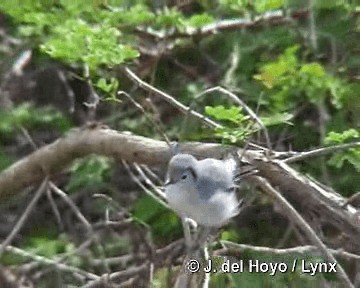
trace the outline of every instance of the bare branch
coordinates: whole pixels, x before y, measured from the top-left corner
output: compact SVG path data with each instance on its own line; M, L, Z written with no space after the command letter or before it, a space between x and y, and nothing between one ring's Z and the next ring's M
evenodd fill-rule
M234 254L231 250L236 250L233 252L237 252L251 251L260 253L264 254L277 255L302 254L309 254L309 253L317 255L322 255L318 247L309 245L287 248L280 249L260 246L253 246L251 245L234 243L229 241L222 240L221 242L226 248L214 251L214 255L228 255L229 253ZM328 251L334 255L342 258L348 260L355 260L360 261L360 255L350 253L341 249L336 249L338 250L328 248Z
M166 165L171 155L170 149L165 142L126 133L122 133L99 126L77 129L75 129L66 136L57 140L53 143L43 147L15 163L0 173L0 199L8 197L17 192L31 185L40 181L48 174L51 175L61 172L64 168L68 166L76 159L92 154L97 154L107 156L118 160L123 159L127 161L148 164L153 166ZM226 147L220 144L204 143L189 143L179 145L179 152L192 154L197 157L203 158L208 157L221 158L233 148Z
M279 204L284 210L288 215L290 220L294 222L307 236L312 243L317 246L325 258L329 261L333 263L337 262L333 255L330 253L325 245L310 226L301 216L290 204L278 191L271 186L269 182L262 178L257 176L252 176L257 179L257 182L264 192L265 192ZM339 263L337 263L338 271L338 277L343 283L345 287L355 288L351 282L342 267Z
M0 249L0 260L6 248L12 241L24 224L29 218L29 215L32 211L40 198L46 190L46 188L48 184L48 177L46 177L36 192L28 206L26 208L24 212L21 216L8 236L2 243Z
M156 193L156 194L154 193L141 183L141 182L135 175L131 170L129 165L128 165L126 161L122 160L122 163L125 168L129 174L131 178L142 190L156 201L161 204L165 207L169 207L168 206L164 200L165 200L165 198L163 194ZM157 190L155 189L154 189L155 191Z
M116 273L106 274L102 275L99 279L92 281L86 285L81 288L92 288L99 287L99 285L105 282L106 283L114 281L119 282L124 282L125 280L145 272L148 268L148 263L146 262L139 266L134 266L122 271L114 272ZM175 259L184 252L184 240L178 240L171 243L167 246L156 250L155 257L156 261L154 264L154 268L160 267L162 265L171 264L167 262L171 257L171 260Z
M258 170L258 175L268 180L273 187L277 187L282 194L301 211L305 218L310 219L315 216L318 223L322 226L330 226L339 233L344 233L352 236L341 242L342 247L348 251L360 254L360 243L355 239L360 239L360 230L358 212L356 208L350 205L344 206L346 199L325 186L317 183L298 172L280 160L270 160L251 158L251 153L250 151L245 154L248 159ZM258 185L251 176L246 179L255 185ZM334 243L335 246L340 245L340 243Z
M170 141L167 136L161 128L151 116L145 110L141 104L134 100L132 96L124 91L118 91L117 95L125 95L133 104L136 107L143 113L146 118L154 127L157 131L164 139L169 146L169 147L171 146Z
M94 274L80 269L76 267L71 266L61 263L56 262L56 260L53 260L45 257L30 253L27 251L25 251L16 247L11 246L7 246L5 250L12 253L28 258L40 263L48 265L52 265L58 269L62 271L73 273L81 275L86 278L94 280L99 278L100 277Z
M128 68L123 66L122 70L127 76L132 81L138 85L141 88L160 97L170 104L178 109L183 113L185 114L189 113L193 116L200 120L208 126L211 127L221 127L221 125L215 122L201 114L195 111L191 110L191 109L175 99L175 98L164 92L156 88L142 80L134 73Z
M93 232L91 224L88 221L76 205L68 195L63 191L51 182L50 183L50 188L66 202L69 206L76 216L85 227L89 234L90 234Z
M338 151L344 150L355 147L360 147L360 142L353 142L351 143L342 144L328 147L326 147L320 148L305 152L300 152L296 154L296 155L283 160L286 163L291 163L303 160L307 158L312 157L320 156Z

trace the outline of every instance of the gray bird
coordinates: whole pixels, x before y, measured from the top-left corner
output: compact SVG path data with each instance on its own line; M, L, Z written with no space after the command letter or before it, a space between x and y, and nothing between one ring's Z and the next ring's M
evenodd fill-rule
M235 161L227 160L223 161L215 159L209 158L199 161L191 155L185 154L177 154L169 161L168 170L167 181L165 185L165 192L170 207L181 216L189 218L201 225L208 227L218 227L224 224L231 218L237 214L239 204L235 194L234 174L236 165Z

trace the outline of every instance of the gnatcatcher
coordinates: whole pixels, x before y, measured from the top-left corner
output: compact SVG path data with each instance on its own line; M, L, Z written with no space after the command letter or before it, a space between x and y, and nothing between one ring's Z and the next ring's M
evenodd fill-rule
M209 158L202 160L198 160L191 155L185 154L177 154L170 160L168 168L167 181L165 184L165 192L170 207L181 216L189 218L201 225L209 227L218 227L226 223L229 219L238 214L238 208L239 204L235 194L235 190L234 177L236 165L234 160L220 160Z

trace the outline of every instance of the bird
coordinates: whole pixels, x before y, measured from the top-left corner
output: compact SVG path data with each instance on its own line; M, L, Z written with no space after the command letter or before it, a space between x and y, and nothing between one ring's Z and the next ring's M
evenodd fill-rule
M165 184L165 193L169 205L179 216L190 218L198 224L208 227L219 227L227 223L233 217L239 213L239 202L237 199L235 191L236 186L234 181L235 177L236 166L235 161L230 159L224 160L209 158L198 160L193 156L189 154L177 154L172 157L168 165L167 180Z

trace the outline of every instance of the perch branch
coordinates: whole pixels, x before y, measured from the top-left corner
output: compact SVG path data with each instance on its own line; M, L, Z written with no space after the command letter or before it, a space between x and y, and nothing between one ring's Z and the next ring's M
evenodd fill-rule
M23 189L37 183L43 179L47 174L52 175L62 172L63 169L71 164L75 159L84 157L93 154L97 154L111 157L118 160L123 159L127 161L148 164L154 166L166 164L171 155L168 145L164 142L139 136L131 135L104 128L94 127L75 129L66 136L54 142L39 149L28 156L18 161L0 173L0 200L6 198ZM192 143L184 145L180 145L180 151L191 153L199 157L210 157L221 158L228 150L219 144L208 144Z

